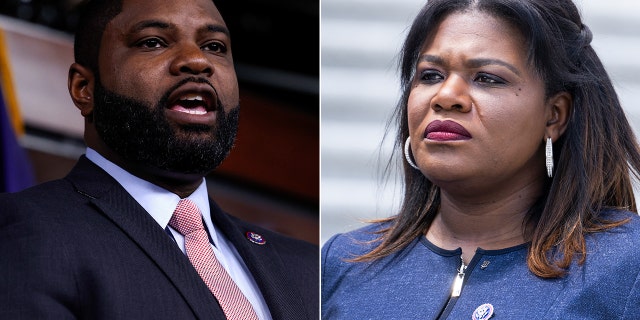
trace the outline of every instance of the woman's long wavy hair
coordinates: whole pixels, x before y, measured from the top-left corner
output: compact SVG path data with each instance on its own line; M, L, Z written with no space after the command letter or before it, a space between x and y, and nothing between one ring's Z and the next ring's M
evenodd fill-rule
M557 168L552 179L547 179L542 196L530 210L529 219L535 227L530 237L528 260L529 269L538 276L546 278L563 277L574 258L582 265L586 257L585 235L619 226L627 221L610 221L601 217L600 213L605 209L612 208L636 211L631 176L637 177L640 166L640 155L636 141L606 70L590 44L592 36L590 30L582 23L578 8L569 0L431 0L424 6L415 19L405 40L399 59L402 94L392 120L399 129L396 136L394 154L389 162L388 170L396 157L402 157L402 147L409 134L407 119L407 103L420 50L442 20L451 13L477 9L503 20L518 28L527 41L528 60L544 81L547 98L565 90L573 97L572 111L565 134L554 144L554 160ZM440 190L420 172L403 161L404 183L404 194L399 214L376 222L386 222L387 227L380 231L378 241L373 250L352 260L357 261L372 261L389 255L403 248L426 231L439 210Z

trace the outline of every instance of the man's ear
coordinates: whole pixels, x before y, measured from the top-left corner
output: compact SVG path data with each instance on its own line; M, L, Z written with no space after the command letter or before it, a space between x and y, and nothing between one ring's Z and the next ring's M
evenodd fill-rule
M68 87L71 98L76 106L81 112L82 116L86 118L92 115L94 104L94 94L95 76L91 70L77 63L73 63L70 67L68 77Z
M545 130L546 138L550 137L555 142L566 130L572 111L573 99L570 93L564 91L556 94L547 100L546 117L546 126Z

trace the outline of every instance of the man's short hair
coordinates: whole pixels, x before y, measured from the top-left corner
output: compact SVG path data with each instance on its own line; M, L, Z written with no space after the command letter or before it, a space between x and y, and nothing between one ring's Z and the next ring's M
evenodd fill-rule
M76 28L74 42L74 56L75 62L88 68L93 72L97 79L99 79L99 70L98 59L101 45L101 41L106 27L109 22L122 11L122 4L123 0L84 0L77 8L79 15L78 22Z

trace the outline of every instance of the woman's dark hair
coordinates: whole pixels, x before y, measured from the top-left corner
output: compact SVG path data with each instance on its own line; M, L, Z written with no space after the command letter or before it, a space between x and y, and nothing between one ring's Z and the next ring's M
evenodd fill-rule
M635 138L606 70L590 44L592 35L588 28L583 24L578 10L571 0L430 0L417 15L404 42L399 61L402 94L392 119L399 129L396 135L394 157L402 155L402 147L408 136L407 103L419 54L425 43L443 19L454 12L477 10L487 13L516 27L526 39L528 60L545 84L546 97L550 97L560 92L568 92L573 98L572 112L565 133L554 145L554 160L557 168L552 179L547 179L542 196L530 210L529 221L534 224L528 256L528 268L539 277L552 278L563 276L574 259L584 264L586 253L585 235L619 226L628 220L610 221L601 217L601 211L611 208L636 211L631 174L637 177L640 166L640 155ZM380 231L377 246L367 254L357 257L352 261L372 261L402 249L417 237L423 236L439 210L440 190L419 171L403 162L404 180L404 193L402 205L397 215L376 222L387 222L387 227ZM541 175L546 173L541 167Z

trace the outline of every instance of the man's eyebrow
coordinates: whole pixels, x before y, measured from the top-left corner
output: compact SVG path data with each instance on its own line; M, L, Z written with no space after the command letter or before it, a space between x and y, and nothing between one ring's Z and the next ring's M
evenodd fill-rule
M520 71L514 66L511 64L499 59L485 58L474 58L476 59L471 59L465 62L470 68L476 68L489 65L499 65L504 67L508 69L514 73L519 76L521 75ZM444 65L446 64L445 60L441 57L432 55L423 55L420 57L420 61L424 61L440 65Z
M131 34L132 33L136 33L148 28L167 29L174 27L173 25L163 21L157 20L145 20L137 23L130 29Z
M210 24L205 27L200 31L204 31L214 33L222 33L226 35L228 37L230 37L230 32L225 26L221 25L218 25Z
M172 29L176 27L175 25L164 21L158 20L145 20L137 23L130 29L131 33L136 33L148 28L165 29ZM201 32L222 33L229 37L230 35L230 31L224 25L209 24L199 29Z

